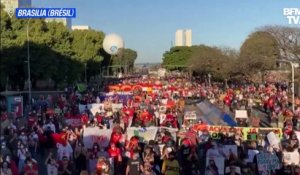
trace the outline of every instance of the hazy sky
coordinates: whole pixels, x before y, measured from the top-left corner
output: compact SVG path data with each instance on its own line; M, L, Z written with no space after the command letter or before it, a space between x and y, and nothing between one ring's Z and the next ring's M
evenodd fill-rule
M73 25L88 25L96 30L100 30L106 33L118 33L123 37L126 47L134 49L138 52L138 58L136 62L140 63L153 62L160 62L164 52L170 49L171 42L175 40L175 31L178 29L183 29L187 28L192 29L192 39L193 45L204 44L212 46L226 46L238 49L246 38L252 32L258 27L266 25L288 25L288 20L283 14L283 8L291 7L300 8L300 0L33 0L33 5L37 7L72 7L77 8L77 17L72 21Z

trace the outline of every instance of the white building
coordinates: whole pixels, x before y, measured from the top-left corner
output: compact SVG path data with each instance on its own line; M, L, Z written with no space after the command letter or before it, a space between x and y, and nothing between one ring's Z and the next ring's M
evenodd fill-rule
M5 11L10 14L14 14L15 13L15 9L18 8L31 8L32 6L32 1L30 0L1 0L1 2L5 7Z
M192 46L192 30L190 29L186 30L185 31L185 46Z
M175 46L183 46L183 30L177 30L175 34Z
M71 30L72 28L72 19L70 18L46 18L45 21L48 22L59 22L63 23L64 27L65 25L67 29Z
M90 26L84 25L73 25L72 28L72 30L89 30L92 28Z
M184 29L186 30L181 29L179 30L177 30L175 34L175 46L192 46L192 30L190 29Z

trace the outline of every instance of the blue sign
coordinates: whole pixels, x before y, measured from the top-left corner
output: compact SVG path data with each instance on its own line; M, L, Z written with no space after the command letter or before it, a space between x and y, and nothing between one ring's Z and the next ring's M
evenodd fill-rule
M76 16L76 8L16 8L16 13L15 13L17 18L75 18Z
M8 111L9 113L13 113L16 114L17 117L19 117L23 116L23 97L21 96L11 96L7 98L8 103L7 101L8 106L7 104Z

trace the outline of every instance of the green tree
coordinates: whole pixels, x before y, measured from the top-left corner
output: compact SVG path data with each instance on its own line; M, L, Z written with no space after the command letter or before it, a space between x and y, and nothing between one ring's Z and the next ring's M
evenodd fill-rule
M267 70L273 69L276 63L276 60L279 56L279 52L278 48L277 43L273 36L266 32L253 32L245 41L241 47L240 50L239 67L242 72L249 76L253 75L253 74L258 72L262 72L262 73Z
M163 65L179 65L186 66L188 62L188 61L194 53L197 48L197 46L186 47L186 46L180 46L176 47L173 47L168 51L163 54Z
M137 52L133 50L128 48L123 48L125 49L121 49L119 54L116 55L112 57L112 65L127 65L129 70L127 71L133 71L134 63L137 57Z
M229 57L229 56L224 54L221 49L215 47L211 47L203 45L198 45L200 46L197 46L195 51L191 58L190 60L189 58L188 64L192 69L195 72L199 74L205 74L205 75L209 73L212 74L213 78L216 79L220 80L224 79L228 76L229 76L231 68L234 58Z
M14 17L10 18L7 13L3 10L3 6L1 3L1 21L0 25L1 31L1 53L0 66L0 89L3 90L8 80L13 90L19 89L22 90L25 82L28 78L27 60L28 58L28 47L31 66L31 81L34 90L36 80L54 80L57 85L63 83L74 83L82 78L85 72L85 65L87 65L87 75L90 77L99 74L100 68L108 65L110 56L103 50L102 45L104 37L104 33L100 31L90 30L77 30L73 31L67 30L65 26L61 23L55 22L46 22L42 19L18 19ZM126 63L133 67L137 54L134 50L128 49L124 49L120 58L123 61L122 64Z
M104 58L104 57L101 52L103 48L102 45L104 37L104 33L93 30L75 30L71 32L73 37L72 46L72 50L74 51L75 55L73 56L75 60L85 65L87 70L87 77L89 80L89 77L99 74L101 65ZM82 70L83 74L81 75L85 76L85 70Z

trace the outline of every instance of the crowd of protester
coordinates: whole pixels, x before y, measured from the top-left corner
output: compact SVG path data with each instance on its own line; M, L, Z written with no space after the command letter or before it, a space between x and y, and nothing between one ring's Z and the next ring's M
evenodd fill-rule
M0 170L2 175L36 175L45 173L49 175L72 175L87 174L106 175L110 174L119 175L180 175L216 175L223 174L234 175L238 174L247 175L258 175L263 174L276 175L295 175L300 174L299 141L297 136L298 122L300 115L300 101L297 97L295 102L296 108L294 112L290 107L289 86L285 83L267 83L258 85L250 84L236 85L230 84L225 86L213 83L210 85L183 77L171 77L157 79L159 78L150 77L127 79L119 84L138 84L142 86L146 84L156 86L157 90L145 91L139 89L133 90L133 98L124 100L117 95L100 100L100 93L90 89L80 93L74 88L67 88L63 94L45 97L41 96L35 101L45 101L39 105L35 105L25 122L18 122L17 118L11 119L6 112L2 112L1 117L2 121L7 120L13 121L3 131L1 138ZM189 98L195 98L206 99L216 105L222 105L224 110L233 111L239 109L247 109L251 117L256 114L251 110L255 107L268 114L270 122L276 121L276 126L282 128L284 134L278 145L271 145L265 135L259 134L256 140L244 140L240 132L229 132L221 133L221 138L213 139L207 130L194 130L192 126L184 126L185 102ZM177 128L179 132L186 133L182 136L173 136L167 131L160 132L154 140L142 141L136 136L128 138L127 129L133 126L146 129L151 126L161 126ZM87 148L84 143L83 134L88 127L98 127L102 129L112 129L112 135L107 147L98 142L93 143L92 148ZM278 158L280 165L271 170L260 171L256 155L262 153L267 153ZM93 115L87 108L81 111L79 105L87 105L93 103L104 103L104 110ZM68 115L79 116L82 125L76 127L68 125L65 120ZM237 149L236 154L224 154L223 148L227 145L235 145ZM224 158L224 170L220 170L216 163L210 156ZM117 111L112 111L111 103L123 103L123 108ZM240 126L252 126L252 123L246 120L237 121ZM161 115L160 106L166 106L163 118ZM299 159L291 161L288 153L293 153L293 158ZM196 124L203 123L200 116ZM63 138L54 138L55 133ZM117 94L115 89L113 93Z

